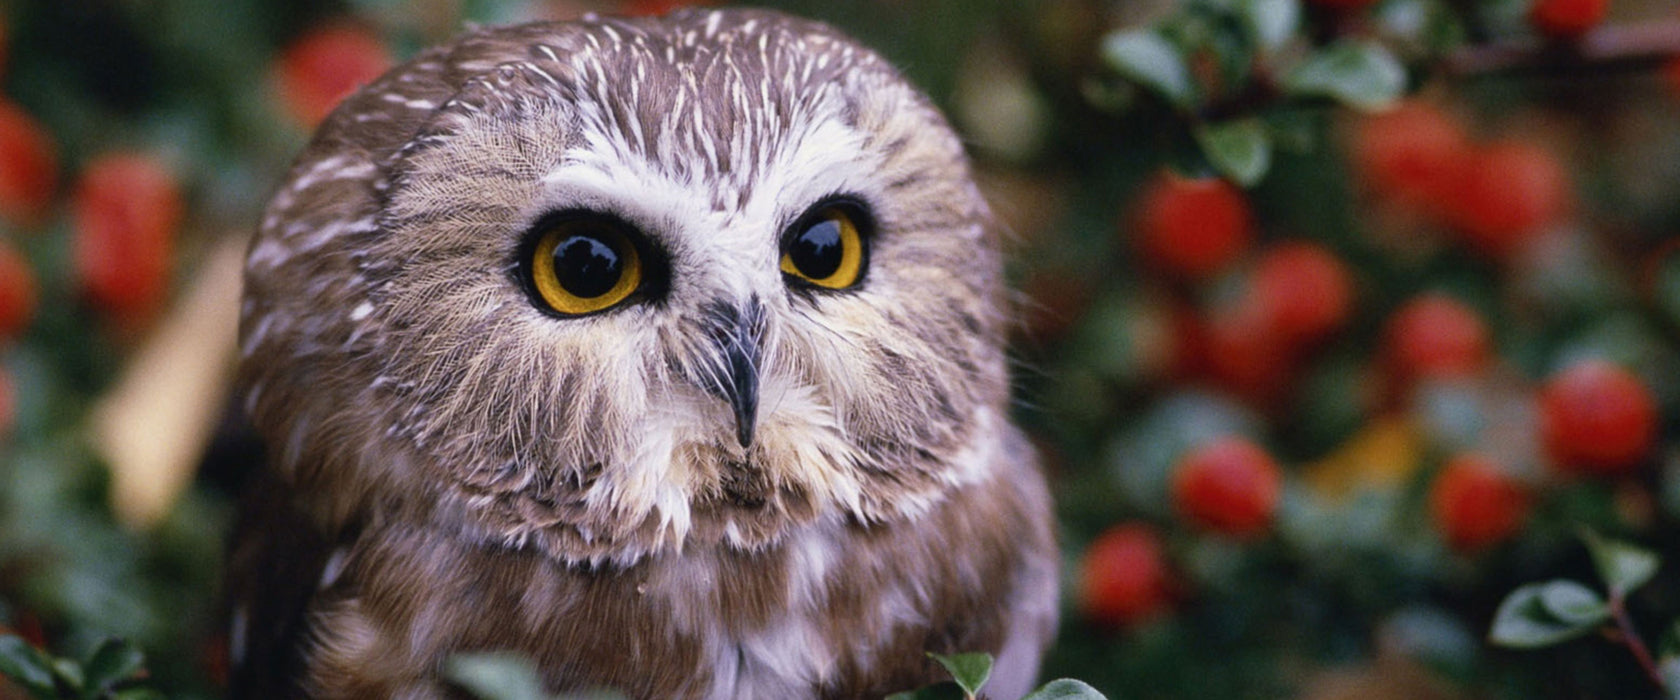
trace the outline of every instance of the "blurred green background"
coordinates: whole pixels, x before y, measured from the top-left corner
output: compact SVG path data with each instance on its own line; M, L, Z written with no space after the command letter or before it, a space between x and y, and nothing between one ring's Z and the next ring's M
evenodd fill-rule
M1022 322L1014 337L1019 418L1042 449L1057 493L1066 563L1063 626L1045 675L1080 677L1115 698L1651 697L1659 693L1627 650L1595 635L1533 652L1495 648L1485 638L1498 603L1520 584L1560 577L1596 580L1577 531L1587 526L1671 555L1680 550L1680 354L1680 64L1680 13L1670 1L1617 0L1593 43L1541 39L1528 0L1196 0L1148 2L957 0L759 3L830 21L879 49L941 104L968 141L979 179L1007 233ZM672 3L511 0L11 0L0 9L0 626L58 653L76 656L113 633L147 650L151 684L176 698L213 697L225 672L226 640L215 627L216 583L233 497L251 455L226 396L235 290L224 270L312 125L344 89L465 26L601 12L663 13ZM1680 614L1680 574L1666 567L1626 605L1653 648ZM1571 385L1562 378L1592 357L1632 382ZM1241 460L1208 457L1202 449L1233 436L1261 450ZM1198 454L1214 463L1203 482L1185 476Z

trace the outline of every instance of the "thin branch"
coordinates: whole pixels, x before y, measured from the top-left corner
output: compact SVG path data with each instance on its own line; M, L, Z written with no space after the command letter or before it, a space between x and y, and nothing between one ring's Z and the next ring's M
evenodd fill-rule
M1622 595L1611 595L1609 606L1619 634L1619 641L1627 647L1652 681L1666 693L1672 691L1667 686L1647 646L1637 632L1628 613Z
M1441 61L1440 68L1449 75L1466 76L1501 72L1590 68L1594 70L1609 68L1645 69L1680 55L1680 20L1658 21L1600 26L1573 42L1549 42L1534 38L1471 45L1451 52Z

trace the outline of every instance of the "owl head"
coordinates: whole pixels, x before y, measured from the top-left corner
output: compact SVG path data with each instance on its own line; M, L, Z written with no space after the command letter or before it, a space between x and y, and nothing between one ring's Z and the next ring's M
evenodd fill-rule
M701 541L749 550L772 545L794 528L826 518L872 525L916 517L990 461L972 437L1003 427L1007 400L998 248L984 201L971 181L960 141L930 103L881 58L826 25L762 11L686 11L655 19L594 18L477 31L413 58L348 100L326 121L269 206L248 258L241 333L247 406L280 475L311 496L316 518L336 529L371 519L403 519L581 564L620 564Z

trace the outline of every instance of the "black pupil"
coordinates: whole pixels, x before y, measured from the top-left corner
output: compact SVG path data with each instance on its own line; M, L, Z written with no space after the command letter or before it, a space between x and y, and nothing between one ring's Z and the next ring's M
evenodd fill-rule
M834 219L825 219L808 227L792 242L788 254L795 267L811 279L821 280L832 276L840 267L843 257L841 223Z
M585 299L598 297L612 290L624 273L622 258L617 250L593 235L582 234L571 236L561 241L555 248L553 254L555 275L560 286L569 293Z

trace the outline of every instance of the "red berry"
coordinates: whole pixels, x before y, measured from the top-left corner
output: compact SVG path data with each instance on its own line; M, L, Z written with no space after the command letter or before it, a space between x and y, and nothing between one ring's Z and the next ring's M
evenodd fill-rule
M1489 354L1488 331L1477 313L1463 304L1447 296L1431 293L1412 299L1388 319L1384 334L1393 371L1403 380L1476 374L1486 365Z
M1352 308L1353 294L1351 276L1346 266L1332 253L1321 245L1303 242L1285 242L1272 247L1261 256L1254 275L1255 295L1279 333L1295 343L1312 343L1322 338L1345 322Z
M1531 500L1527 489L1504 473L1496 463L1480 455L1464 454L1451 459L1434 479L1430 489L1429 502L1435 525L1453 548L1462 551L1475 551L1503 542L1521 530L1527 518Z
M1195 310L1187 304L1173 303L1167 307L1166 329L1168 333L1165 374L1168 379L1175 381L1187 381L1208 371L1208 329Z
M56 187L58 168L53 141L48 134L35 120L12 103L0 99L0 219L15 226L31 227L40 223L50 204Z
M280 96L292 117L301 125L312 128L326 117L336 105L359 88L371 82L389 69L393 62L389 52L377 36L357 26L334 24L318 28L300 37L284 49L278 60L277 79Z
M1079 575L1082 609L1087 617L1097 623L1114 627L1130 625L1162 614L1170 603L1169 578L1160 538L1152 527L1139 523L1127 523L1111 527L1094 540L1085 551Z
M93 306L124 325L137 326L150 319L161 307L167 294L175 234L184 212L181 194L173 176L162 164L144 154L120 153L101 156L88 165L76 189L72 209L75 230L73 260L83 294Z
M1529 19L1534 28L1544 35L1556 39L1565 40L1577 38L1602 22L1608 8L1609 0L1536 0L1530 8Z
M1243 299L1230 308L1219 310L1212 314L1202 329L1202 362L1215 383L1233 393L1258 405L1264 405L1282 398L1294 377L1296 361L1293 344L1282 334L1265 309L1251 299Z
M1669 89L1674 96L1680 97L1680 57L1668 59L1662 66L1662 76Z
M1561 218L1570 206L1571 187L1567 173L1551 153L1536 145L1513 141L1503 141L1479 148L1461 161L1460 169L1452 180L1454 186L1446 193L1448 218L1474 250L1493 257L1503 257L1519 250L1532 240L1541 229Z
M1432 104L1415 100L1404 102L1389 111L1363 119L1355 133L1352 147L1354 163L1376 192L1409 206L1429 210L1440 207L1439 199L1468 147L1469 141L1463 126L1449 114Z
M1187 179L1169 174L1157 178L1145 191L1142 198L1137 232L1140 251L1154 263L1169 273L1193 279L1207 277L1229 266L1248 246L1253 235L1250 210L1244 194L1230 183L1217 178Z
M0 240L0 342L19 336L28 326L33 317L38 300L38 294L35 277L26 260L4 240Z
M1176 467L1172 480L1172 498L1178 512L1202 527L1233 536L1251 538L1265 534L1269 529L1282 492L1282 475L1277 465L1265 451L1252 443L1239 438L1224 438L1198 448L1186 455Z
M1651 452L1656 438L1658 415L1655 398L1642 381L1624 369L1600 360L1585 360L1563 370L1547 381L1540 394L1541 434L1547 451L1558 468L1571 473L1609 475L1625 473L1639 466Z

